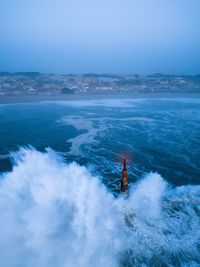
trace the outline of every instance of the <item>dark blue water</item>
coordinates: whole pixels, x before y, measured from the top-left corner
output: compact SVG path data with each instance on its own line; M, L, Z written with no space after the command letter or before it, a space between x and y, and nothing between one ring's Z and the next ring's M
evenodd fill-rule
M0 161L0 168L1 172L7 171L11 169L10 159L6 156L11 151L16 150L21 146L25 146L30 145L43 152L46 147L50 147L57 151L62 152L67 162L75 161L88 167L92 173L100 175L105 183L113 190L115 190L115 184L119 185L120 160L120 156L126 154L130 158L129 163L129 177L130 181L136 181L143 173L154 171L160 173L163 177L174 185L193 184L199 184L200 162L200 100L196 99L138 99L134 100L113 100L61 102L2 105L0 107L0 152L1 156Z
M114 100L102 100L55 102L47 102L22 104L0 105L0 222L0 262L3 267L56 267L70 267L74 266L85 267L122 267L133 266L144 267L155 266L200 267L200 157L200 99L150 99ZM119 195L119 188L123 156L128 157L129 198L125 199Z

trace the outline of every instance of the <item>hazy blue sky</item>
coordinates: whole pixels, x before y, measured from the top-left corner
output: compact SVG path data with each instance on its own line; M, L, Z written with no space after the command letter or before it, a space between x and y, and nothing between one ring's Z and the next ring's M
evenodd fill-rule
M0 71L34 71L64 73L86 73L90 72L97 73L134 73L145 74L158 72L180 74L193 74L200 73L200 0L0 0Z

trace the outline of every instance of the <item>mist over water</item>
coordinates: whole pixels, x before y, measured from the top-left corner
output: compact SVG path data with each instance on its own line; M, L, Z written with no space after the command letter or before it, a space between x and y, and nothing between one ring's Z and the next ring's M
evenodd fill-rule
M50 149L43 153L31 148L22 148L17 152L12 154L13 168L12 172L2 174L0 182L0 219L1 223L0 234L0 258L1 266L11 267L26 266L59 266L63 267L74 266L162 266L199 266L200 240L200 186L187 186L173 187L157 173L149 173L139 179L137 183L131 184L129 199L124 199L120 196L116 197L101 183L99 177L94 177L86 168L74 163L66 164L60 155Z

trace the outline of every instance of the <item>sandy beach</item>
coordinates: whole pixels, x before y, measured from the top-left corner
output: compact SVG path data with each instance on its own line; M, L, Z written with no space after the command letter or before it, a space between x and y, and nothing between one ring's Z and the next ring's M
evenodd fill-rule
M124 99L129 98L127 99L144 98L200 98L200 93L145 93L147 94L139 93L118 93L114 94L86 94L82 95L78 94L70 95L21 95L13 96L15 95L5 96L0 96L0 104L24 103L28 103L46 101L69 101L78 100L109 99Z

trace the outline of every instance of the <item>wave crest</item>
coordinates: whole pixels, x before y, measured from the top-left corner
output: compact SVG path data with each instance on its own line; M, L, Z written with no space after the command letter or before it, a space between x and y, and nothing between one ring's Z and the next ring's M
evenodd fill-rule
M50 149L45 154L30 148L24 149L12 154L15 164L12 172L2 175L0 186L0 206L1 210L0 217L1 222L0 235L0 259L2 266L59 266L63 267L74 266L155 266L159 264L163 266L190 266L199 264L200 241L200 223L199 186L188 186L172 189L163 179L160 175L151 173L130 188L130 197L126 200L121 197L115 198L100 181L97 177L93 177L86 169L75 163L65 164L60 156ZM184 201L191 198L196 201L190 202Z

